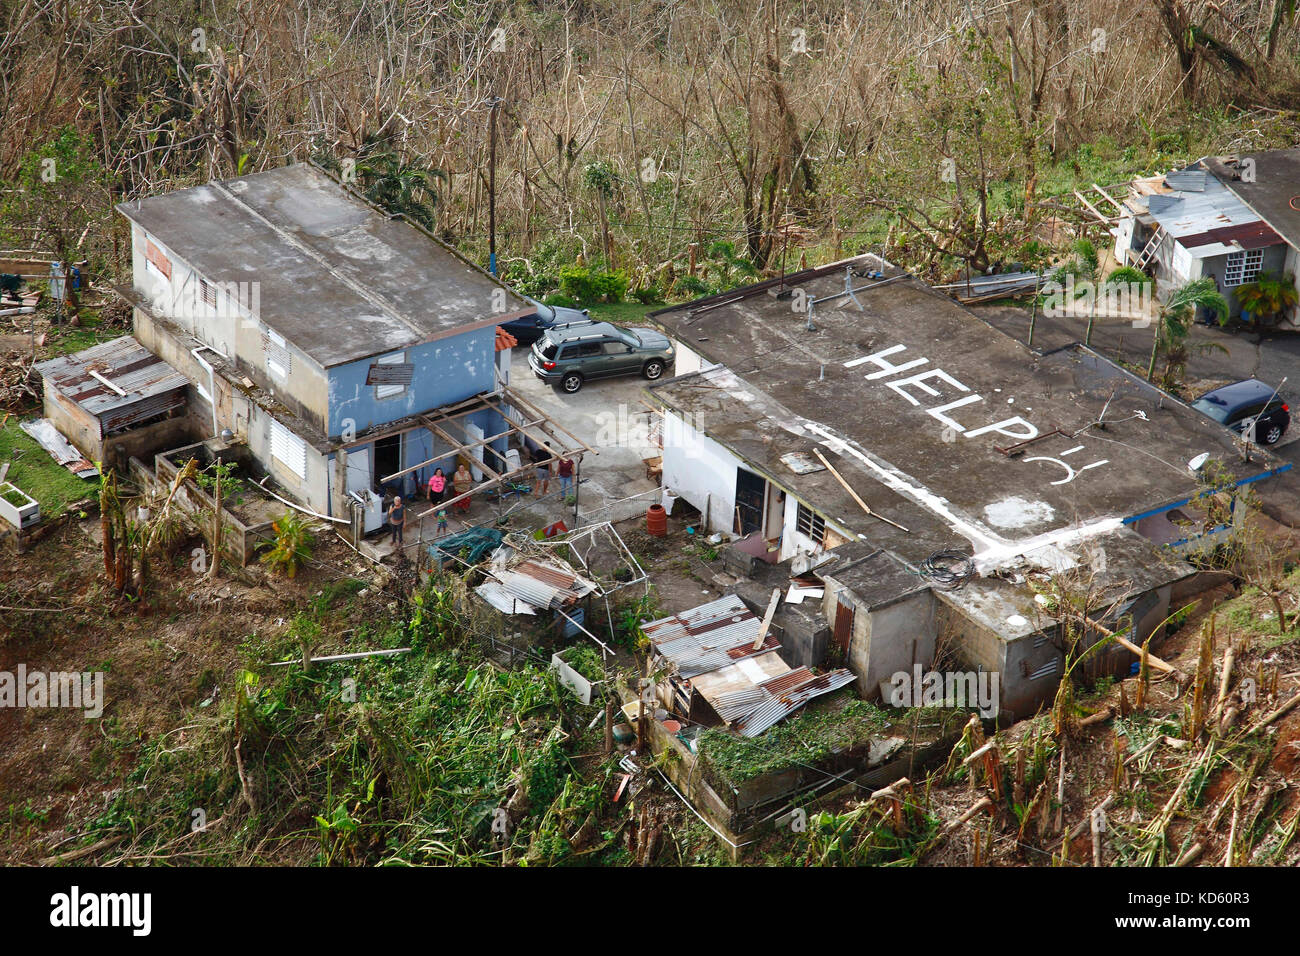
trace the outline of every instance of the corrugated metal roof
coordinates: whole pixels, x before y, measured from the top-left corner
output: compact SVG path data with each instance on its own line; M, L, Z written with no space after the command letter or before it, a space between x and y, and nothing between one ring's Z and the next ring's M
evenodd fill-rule
M779 647L779 642L770 633L759 648L752 647L761 629L761 620L752 613L736 595L727 595L708 604L644 625L642 629L660 655L674 664L682 677L689 678L716 670L736 661Z
M140 419L136 405L151 399L162 399L148 403L150 414L159 414L184 403L185 397L182 391L188 384L187 378L144 347L132 336L123 336L71 355L62 356L37 364L36 370L61 393L90 414L100 419L106 431ZM120 394L95 376L93 371L126 394Z
M595 592L595 584L579 576L566 564L546 563L533 559L521 559L517 552L506 549L507 557L501 563L510 565L491 572L506 595L536 608L564 608L580 598Z
M1170 172L1160 182L1136 181L1127 204L1140 214L1146 212L1168 233L1186 248L1193 248L1220 243L1248 249L1264 248L1284 241L1255 212L1217 179L1198 166Z
M731 726L744 737L757 737L814 698L844 687L856 679L856 675L845 669L839 669L811 678L793 690L781 695L770 695L768 700Z
M715 694L697 685L698 690L724 722L746 736L757 736L814 697L847 685L856 677L843 668L817 676L804 666L755 683L753 677L762 675L753 662L737 666L755 656L779 649L781 643L769 634L757 650L753 647L762 623L736 595L727 595L712 602L644 625L642 629L660 656L674 664L680 678L691 679L726 669L732 681L750 681L749 686Z

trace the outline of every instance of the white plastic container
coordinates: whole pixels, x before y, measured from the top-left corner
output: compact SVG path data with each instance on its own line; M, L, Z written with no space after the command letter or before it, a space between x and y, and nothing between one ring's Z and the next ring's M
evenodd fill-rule
M664 510L667 515L671 515L673 511L673 507L679 496L666 487L662 491L662 496L661 503Z

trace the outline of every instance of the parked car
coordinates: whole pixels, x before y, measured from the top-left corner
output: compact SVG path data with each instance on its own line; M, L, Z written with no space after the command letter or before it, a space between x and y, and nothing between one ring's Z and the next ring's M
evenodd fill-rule
M1243 434L1254 423L1253 441L1262 445L1272 445L1280 440L1290 424L1289 406L1276 394L1274 388L1253 378L1230 384L1208 392L1192 403L1194 407L1215 421Z
M538 309L535 314L518 318L502 323L501 327L514 336L520 345L530 346L535 342L549 329L558 324L570 324L590 321L587 310L550 306L532 299L527 299Z
M577 393L588 379L639 373L651 381L660 378L673 360L674 350L670 340L660 332L646 328L627 329L609 323L588 321L577 324L557 324L543 334L534 344L529 357L530 366L539 379L566 393Z

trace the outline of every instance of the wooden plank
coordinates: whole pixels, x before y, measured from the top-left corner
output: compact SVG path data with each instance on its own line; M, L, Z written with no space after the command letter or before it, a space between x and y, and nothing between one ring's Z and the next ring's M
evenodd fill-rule
M818 447L813 450L820 461L868 515L879 519L905 532L910 533L908 529L886 517L875 512L871 508L856 492L825 457Z
M781 588L775 588L772 593L770 601L762 621L760 629L751 649L756 650L761 648L766 638L782 593Z
M434 421L425 419L427 426L436 434L449 444L455 448L464 447L464 443L458 441L441 428ZM479 459L475 458L476 466L485 472L491 477L495 479L501 478L502 476Z
M508 402L517 407L521 407L532 415L544 418L549 422L549 417L543 412L507 386L502 386L501 391ZM557 423L551 422L556 428L583 449L594 454L599 454L598 450L591 447L565 428Z
M1077 188L1073 193L1076 198L1099 220L1107 225L1112 225L1112 217L1108 217L1101 213Z
M1093 183L1091 188L1096 191L1119 210L1122 215L1127 212L1126 208L1103 189L1100 185Z

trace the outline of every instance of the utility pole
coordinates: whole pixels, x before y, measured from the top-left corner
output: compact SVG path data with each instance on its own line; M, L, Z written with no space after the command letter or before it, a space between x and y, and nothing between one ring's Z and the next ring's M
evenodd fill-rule
M579 498L581 477L580 473L581 465L581 453L574 455L573 493L574 497L573 514L573 530L577 530L579 523Z
M497 276L496 241L495 196L496 145L497 135L497 110L502 98L494 96L490 101L489 160L488 188L489 194L489 271L493 276Z

